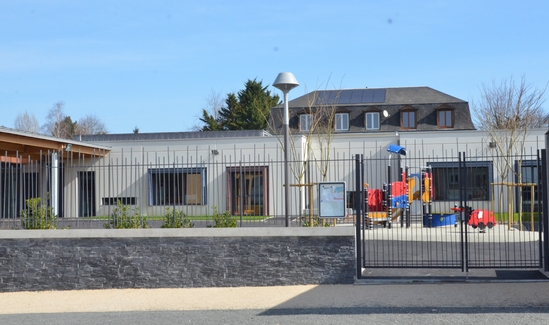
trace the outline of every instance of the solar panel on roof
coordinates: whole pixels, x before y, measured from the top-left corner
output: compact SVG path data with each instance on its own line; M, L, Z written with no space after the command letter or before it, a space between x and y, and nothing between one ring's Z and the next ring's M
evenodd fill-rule
M339 99L338 103L341 104L349 104L350 102L351 97L352 93L352 90L342 90L339 95Z
M373 89L365 89L363 93L362 100L361 104L362 103L371 103L373 98Z
M375 88L372 102L378 103L382 103L385 102L386 94L386 89L376 89Z
M352 91L352 95L349 103L352 104L362 103L363 90L361 89L359 90L354 90Z
M385 102L386 94L386 89L357 89L353 90L343 90L317 91L317 98L315 102L315 106L316 105L350 104L371 103L381 103Z
M333 104L337 103L337 101L339 96L338 95L339 92L337 91L328 91L328 95L327 99L326 104Z
M319 105L324 104L326 103L329 97L329 93L325 91L318 91L317 93L317 97L315 103L315 105Z

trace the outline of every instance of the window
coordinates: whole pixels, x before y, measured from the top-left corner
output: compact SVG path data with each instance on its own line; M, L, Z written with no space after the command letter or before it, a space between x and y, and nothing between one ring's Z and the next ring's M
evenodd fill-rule
M451 110L439 110L438 113L438 120L437 118L439 128L453 128L453 111Z
M158 169L149 169L148 173L149 179L149 205L206 205L206 168L160 168Z
M120 204L127 205L136 205L136 197L103 197L102 200L102 205L117 205L120 200Z
M1 198L0 203L0 217L11 217L20 216L21 210L26 208L26 200L39 197L39 191L40 187L38 173L32 172L22 172L20 165L0 163L0 194Z
M380 116L379 112L369 112L365 113L365 120L366 130L379 130L380 126Z
M346 208L350 209L354 209L355 207L355 205L356 191L347 191L346 196L347 204Z
M401 114L401 127L404 129L414 129L417 127L416 124L416 112L414 111L402 111Z
M229 190L228 195L228 209L232 214L237 215L243 214L248 215L263 215L269 211L268 206L268 166L240 166L238 167L227 167L228 185Z
M338 131L348 131L349 129L349 114L347 113L336 113L335 116L335 130Z
M522 201L522 212L530 212L533 207L534 212L539 212L539 208L538 181L541 177L540 171L538 169L538 162L535 160L523 160L519 165L519 161L515 161L515 170L518 172L520 165L521 183L526 185L524 186L517 186L515 190L516 200L515 205L517 213ZM515 181L516 183L520 182L517 174Z
M303 114L301 115L300 116L300 131L309 131L311 130L311 126L313 119L312 115L308 114Z
M79 206L78 215L80 217L84 217L95 216L96 211L95 204L95 171L85 171L83 172L78 172L78 178L79 182L78 193Z
M457 162L446 163L442 162L438 163L428 163L432 168L433 179L434 197L434 201L455 201L457 205L460 198L460 170ZM487 201L491 199L491 195L490 190L493 177L492 162L467 162L465 168L461 168L461 170L466 177L466 200L475 201Z

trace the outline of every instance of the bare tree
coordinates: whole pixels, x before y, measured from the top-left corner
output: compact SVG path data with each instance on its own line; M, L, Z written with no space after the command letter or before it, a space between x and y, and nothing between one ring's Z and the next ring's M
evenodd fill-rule
M531 85L526 83L524 76L518 84L512 77L509 80L505 79L498 84L493 80L491 86L482 83L481 90L481 95L478 103L473 102L473 117L475 124L479 129L488 131L493 130L504 130L511 131L542 127L544 123L543 119L546 113L543 109L544 97L547 85L543 89L535 88Z
M203 131L204 127L202 119L206 119L210 118L214 121L220 121L220 113L223 108L225 104L225 97L220 93L212 90L210 94L205 99L206 103L205 108L202 109L202 113L201 124L196 124L191 128L195 131Z
M547 115L543 108L545 92L547 88L536 88L526 82L523 76L518 83L512 78L503 80L498 84L494 80L490 86L483 84L479 101L472 103L473 119L478 129L486 131L490 142L500 159L493 163L501 179L500 196L500 208L503 202L504 190L503 185L519 186L519 190L522 191L522 157L525 152L524 145L530 129L542 127L546 122ZM519 213L521 213L522 203L520 200L519 205ZM518 168L515 169L514 163L518 163Z
M225 99L223 95L220 93L213 90L212 90L210 94L206 99L206 106L209 111L213 117L217 119L219 118L219 114L225 103Z
M73 121L70 116L66 115L64 111L65 102L60 101L55 103L48 113L46 119L46 123L41 127L44 133L58 138L71 139L76 135L91 134L105 134L108 132L103 122L94 114L90 114L86 116L78 121Z
M478 129L486 131L489 135L490 142L494 143L499 155L505 158L515 154L523 154L525 141L530 129L542 127L545 123L546 113L543 108L545 92L547 88L535 88L526 82L524 76L518 83L512 78L502 80L499 84L493 81L491 86L482 85L480 98L478 102L472 102L473 119ZM503 168L507 171L513 168L513 162L508 160Z
M324 181L326 182L332 150L333 150L332 145L333 136L335 132L335 118L337 111L337 103L339 100L340 92L338 91L335 102L323 102L318 106L317 106L312 115L313 121L312 126L313 132L316 136L316 145L318 146L317 150L312 151L315 161Z
M30 114L26 111L23 113L19 113L16 118L14 124L15 129L23 131L37 133L40 131L40 127L37 119L34 114Z
M76 125L75 134L79 135L92 134L104 134L108 133L105 125L95 114L90 114L80 119Z
M64 112L64 107L65 103L62 101L58 101L60 102L55 103L51 109L50 109L46 118L46 123L42 127L43 132L49 135L60 138L71 138L67 136L67 130L66 125L62 122L65 120L66 116Z
M302 110L302 114L307 115L307 127L290 129L291 138L288 144L291 155L290 169L294 179L292 186L297 186L299 189L300 207L305 206L305 195L313 184L306 184L305 177L308 169L311 164L320 171L322 177L322 181L326 181L331 156L333 149L332 141L335 130L335 118L337 110L337 104L340 92L337 90L337 99L329 102L325 98L321 98L322 91L314 91L307 94L307 104ZM271 110L271 114L278 114L281 116L263 116L269 122L269 129L276 130L275 121L282 121L283 110ZM304 219L304 223L310 225L324 225L316 216L312 221L313 206L309 206L310 210L309 218ZM277 137L282 148L284 147L282 135L278 133ZM300 136L298 139L294 136Z

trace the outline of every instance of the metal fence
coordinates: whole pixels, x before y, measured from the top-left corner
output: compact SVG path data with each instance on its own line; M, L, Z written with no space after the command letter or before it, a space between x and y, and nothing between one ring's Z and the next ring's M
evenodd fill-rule
M196 227L216 226L216 219L234 221L238 227L284 226L286 221L284 191L284 163L280 150L256 150L248 152L241 150L208 150L208 154L187 148L179 150L166 149L155 151L122 149L108 153L99 152L95 155L84 155L62 151L44 152L37 158L20 154L14 158L5 153L0 160L0 229L23 229L26 216L32 227L52 226L46 219L55 219L57 228L97 228L112 227L113 217L123 215L133 217L142 216L141 225L156 228L165 225L166 216L182 214ZM355 155L350 148L338 152L335 147L329 159L320 160L314 159L289 161L290 177L290 214L288 215L290 226L355 225L356 177ZM506 158L469 152L467 157L471 171L466 181L471 184L467 199L474 207L495 211L499 219L512 217L514 221L504 223L509 227L516 225L521 229L537 229L538 191L539 160L536 151L523 156ZM419 186L422 171L427 168L432 174L434 190L431 206L416 198L410 206L410 219L400 218L396 222L408 221L423 224L424 208L430 208L432 213L450 214L458 199L456 150L449 145L436 152L429 152L429 147L410 143L408 155L401 157L387 153L385 145L372 145L371 149L357 148L364 157L364 182L372 189L382 189L387 182L401 180L401 169L416 177ZM335 219L318 219L318 186L319 182L346 182L346 217ZM498 171L504 161L511 168L507 178L503 179ZM27 217L41 214L46 220ZM522 175L520 180L516 178L518 169ZM392 171L387 170L388 165L392 165Z
M169 225L169 221L181 216L195 227L213 227L224 222L242 227L284 226L288 217L290 226L329 226L354 223L352 201L348 202L348 216L337 219L317 219L318 182L347 182L347 193L353 193L354 161L349 157L335 155L328 160L289 161L290 177L290 215L286 217L284 206L284 162L279 156L234 154L229 154L212 151L211 155L204 156L190 151L174 151L167 149L153 152L127 150L109 154L79 155L59 151L43 153L38 159L21 155L11 159L6 153L0 163L0 229L42 228L73 229L111 228L118 225L113 223L123 217L135 226L156 228Z
M359 264L366 268L463 268L532 268L541 267L542 257L544 183L542 158L544 151L527 154L502 156L485 154L477 155L466 153L419 157L402 157L398 155L383 159L362 158L357 160L357 200L363 200L356 208L363 217L357 226L357 237L362 239L359 254Z

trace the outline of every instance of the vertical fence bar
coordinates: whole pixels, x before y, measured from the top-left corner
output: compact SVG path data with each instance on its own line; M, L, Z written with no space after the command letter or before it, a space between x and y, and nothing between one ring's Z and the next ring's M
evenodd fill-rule
M467 214L468 208L466 207L465 196L464 171L463 172L464 164L464 152L459 152L458 169L459 190L460 226L461 262L462 268L462 272L468 272L467 260L468 258L468 248L466 243L467 229Z
M541 215L539 218L543 226L543 250L539 253L542 254L543 258L544 271L549 271L549 210L549 197L548 174L547 155L549 151L543 148L541 157L542 161L542 182L543 190L542 194Z
M363 155L358 155L358 153L355 157L355 190L356 188L355 197L355 206L356 232L355 236L356 246L356 273L357 279L362 278L362 268L363 264L362 255L362 248L363 242L361 234L362 232L362 205L364 200L362 178L362 161Z
M532 191L531 196L531 202L537 197L537 203L538 209L537 213L538 217L538 232L539 268L543 268L544 266L543 259L544 253L543 243L544 235L542 219L545 214L545 184L547 181L544 175L545 166L544 161L545 149L541 150L537 150L537 171L536 169L537 177L537 181L536 192ZM532 231L534 231L534 224L532 224ZM533 211L531 216L533 219Z

